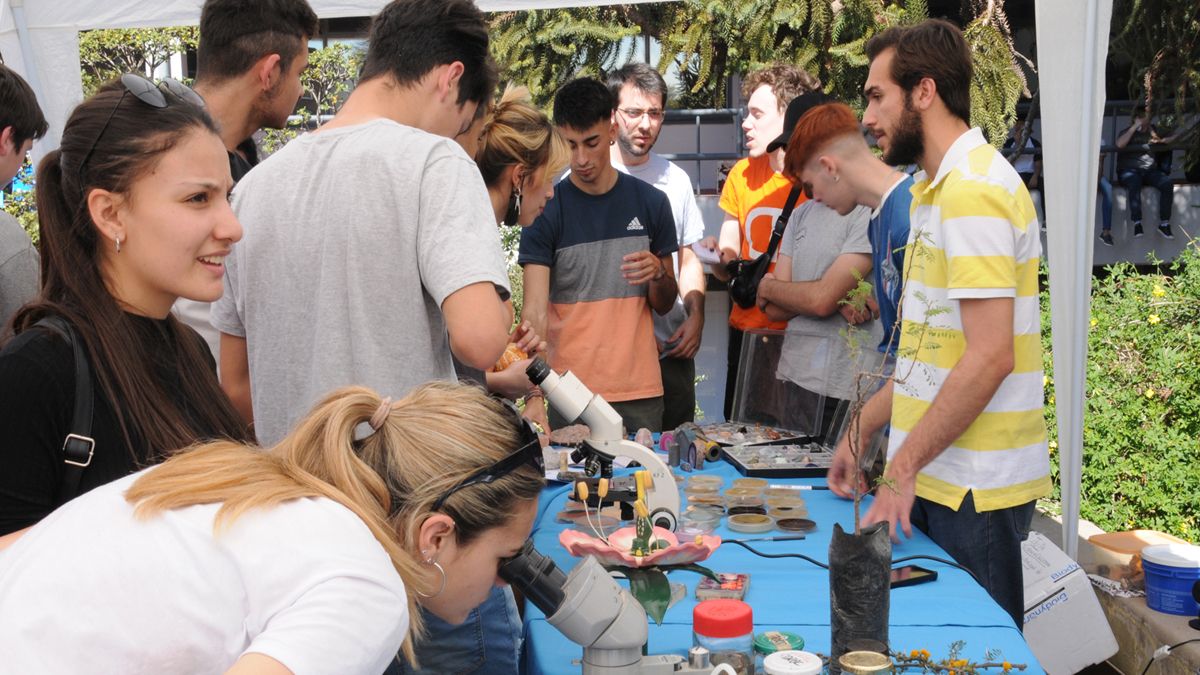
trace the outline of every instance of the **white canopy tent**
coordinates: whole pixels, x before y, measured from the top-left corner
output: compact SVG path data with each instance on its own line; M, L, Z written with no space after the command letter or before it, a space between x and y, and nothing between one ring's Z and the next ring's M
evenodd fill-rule
M70 112L82 99L78 31L101 28L129 28L198 25L202 0L0 0L0 50L7 65L23 75L34 89L50 125L49 133L34 149L35 157L56 146L62 126ZM322 19L374 15L389 0L309 0L310 4ZM477 6L486 11L503 11L614 4L605 0L476 0ZM625 0L629 4L660 0Z
M1104 94L1103 75L1113 0L1037 0L1036 13L1041 90L1054 96L1054 104L1042 106L1045 181L1054 196L1048 203L1047 219L1054 223L1048 235L1053 338L1064 526L1064 548L1075 557L1078 526L1083 414L1092 253L1091 240L1095 211L1095 182ZM55 146L68 113L82 98L79 58L78 31L99 28L149 27L198 24L201 0L0 0L0 49L8 65L27 78L37 94L52 128L34 151ZM387 0L309 0L321 18L372 16ZM475 0L486 11L612 4L604 0ZM628 3L654 0L624 0Z

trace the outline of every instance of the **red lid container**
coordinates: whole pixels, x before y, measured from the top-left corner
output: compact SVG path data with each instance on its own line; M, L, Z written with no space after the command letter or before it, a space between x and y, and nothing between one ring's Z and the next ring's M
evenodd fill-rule
M753 633L753 619L751 607L743 601L731 599L714 599L701 602L696 605L693 612L693 631L700 635L713 638L731 638Z

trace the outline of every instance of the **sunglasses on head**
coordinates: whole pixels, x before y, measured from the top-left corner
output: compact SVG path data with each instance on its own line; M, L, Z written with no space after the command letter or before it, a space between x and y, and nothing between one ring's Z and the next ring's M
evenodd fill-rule
M93 154L115 115L128 94L132 93L141 102L158 109L166 108L169 104L167 97L168 93L180 100L201 108L205 107L203 99L190 88L172 78L165 78L158 84L140 75L127 73L118 78L124 90L80 164L78 170L80 183L82 187L85 167Z
M473 474L440 496L433 504L432 511L440 510L448 498L457 492L473 485L490 483L507 475L524 466L534 467L540 474L544 474L544 460L538 434L532 424L523 417L515 405L506 399L499 399L505 408L518 430L518 448L512 453L495 463Z

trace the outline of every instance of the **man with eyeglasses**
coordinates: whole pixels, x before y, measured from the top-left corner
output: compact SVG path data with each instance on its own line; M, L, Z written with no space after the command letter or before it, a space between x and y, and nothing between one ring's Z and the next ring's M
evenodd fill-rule
M306 0L207 0L202 8L195 87L217 125L229 156L231 174L236 183L260 161L252 135L263 128L284 128L303 91L300 75L308 63L308 40L318 32L318 18ZM220 333L211 325L210 304L180 298L175 305L176 314L204 337L215 357L219 357Z
M634 62L609 74L607 84L617 101L617 143L609 148L614 168L655 186L668 196L674 218L679 249L672 257L679 292L672 308L666 315L652 314L655 337L659 350L659 365L663 383L664 414L662 429L673 429L684 423L693 421L695 412L695 356L699 349L704 325L705 279L703 267L691 246L700 241L704 234L703 217L696 202L691 180L684 170L652 151L662 128L667 95L666 83L659 72L647 64Z

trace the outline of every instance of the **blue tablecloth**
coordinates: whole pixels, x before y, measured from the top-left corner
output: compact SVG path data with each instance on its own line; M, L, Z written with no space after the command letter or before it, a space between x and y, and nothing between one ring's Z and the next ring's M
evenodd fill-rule
M889 637L893 650L927 649L934 658L945 658L952 642L965 641L960 657L982 662L988 650L999 650L1002 660L1029 665L1026 674L1043 672L1011 619L966 572L925 559L913 563L939 572L935 582L892 590ZM756 632L776 629L801 634L809 651L830 653L828 572L798 558L765 559L731 543L722 546L703 564L717 572L749 573L750 584L744 600L752 606ZM527 605L524 619L526 671L531 675L580 673L581 648L564 638L535 606ZM853 527L853 505L823 490L802 492L817 529L801 541L750 543L765 553L798 552L827 563L829 541L835 521L848 531ZM670 581L687 584L687 597L667 611L662 626L649 625L649 654L685 654L692 642L691 625L698 575L688 572L671 573ZM560 487L545 490L532 536L537 549L552 558L566 573L578 562L557 543L560 531L571 526L556 522L554 517L563 508L570 488ZM893 548L893 558L922 554L949 558L938 546L914 528L914 537ZM707 464L704 473L724 476L726 485L741 475L724 461ZM722 525L715 533L724 539L770 536L735 533ZM823 479L772 479L771 483L799 483L824 484Z

